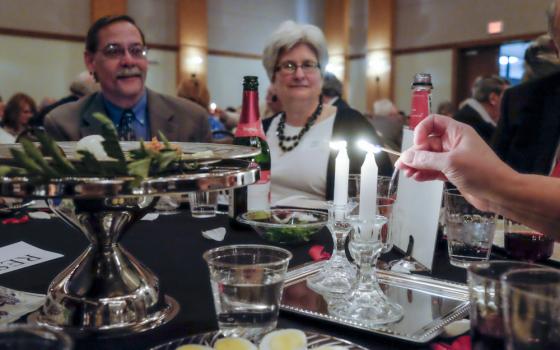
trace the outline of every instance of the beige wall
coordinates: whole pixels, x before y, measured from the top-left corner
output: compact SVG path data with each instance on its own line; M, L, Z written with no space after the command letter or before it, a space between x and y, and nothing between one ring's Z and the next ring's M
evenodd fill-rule
M138 24L142 29L146 37L148 43L175 45L177 44L177 32L176 27L177 19L177 15L175 10L176 6L176 0L128 0L127 4L128 8L128 14L133 17Z
M486 24L489 20L504 19L504 35L514 35L542 31L546 29L544 13L549 0L397 0L396 48L420 47L486 39ZM207 0L209 12L209 48L214 50L256 54L261 54L267 37L281 21L289 19L323 25L324 0ZM81 43L64 41L22 38L24 37L0 36L2 51L0 58L0 92L5 98L17 90L29 91L36 99L47 95L55 97L64 96L70 79L83 68ZM89 0L0 0L0 27L45 32L85 36L89 23ZM260 79L262 89L269 85L259 60L215 55L209 57L208 85L215 100L222 105L238 105L241 76L256 72ZM128 11L144 30L149 43L176 45L176 0L128 0ZM433 62L425 59L430 53L397 55L396 63L395 96L400 108L407 109L411 74L433 67ZM148 85L156 90L175 94L176 52L151 50ZM351 54L364 54L367 35L367 0L351 0L349 50ZM350 84L347 98L354 107L365 111L365 61L361 58L350 62ZM449 52L444 55L436 54L448 81L451 79L451 60ZM451 85L440 80L434 99L451 94ZM401 62L413 62L412 67Z
M432 74L432 81L434 88L432 95L432 111L435 111L439 103L446 101L451 99L452 83L452 50L439 50L422 53L397 55L395 59L395 83L394 87L395 103L398 108L408 114L410 111L410 87L415 73L423 72Z
M89 0L0 0L0 27L56 33L79 35L84 35L89 25L90 9L89 4Z
M545 12L550 0L397 0L397 12L395 48L405 48L418 47L486 39L493 37L486 33L488 21L503 20L504 24L504 32L499 36L507 36L546 31L546 21Z
M68 89L69 83L77 74L85 69L82 58L83 44L56 40L44 40L0 35L0 46L1 50L0 59L0 94L6 100L16 92L23 92L28 94L38 102L45 97L61 98L69 94Z
M7 100L10 96L17 92L27 93L39 103L45 97L60 98L69 95L68 87L76 75L86 69L82 59L84 49L82 43L57 40L51 40L27 38L5 35L0 35L0 47L2 48L0 58L0 96ZM176 56L174 52L158 50L149 50L149 70L146 85L154 90L171 94L175 94L175 64Z
M269 80L263 67L260 60L255 59L237 58L210 55L208 59L208 85L212 101L217 103L220 108L240 106L242 101L242 88L243 76L248 75L254 75L258 77L259 85L259 96L261 101L264 101L266 91L269 85Z

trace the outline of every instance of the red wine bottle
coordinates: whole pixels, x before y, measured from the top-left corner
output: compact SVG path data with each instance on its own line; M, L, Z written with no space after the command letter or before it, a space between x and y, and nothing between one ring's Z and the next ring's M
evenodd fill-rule
M259 110L258 87L258 80L256 76L245 76L243 83L243 99L240 120L235 133L234 144L259 148L261 153L250 160L260 166L260 176L257 183L230 191L230 202L229 209L230 225L235 228L242 227L236 220L237 216L248 211L255 210L268 210L270 206L270 177L271 161L269 147L265 136L260 118Z

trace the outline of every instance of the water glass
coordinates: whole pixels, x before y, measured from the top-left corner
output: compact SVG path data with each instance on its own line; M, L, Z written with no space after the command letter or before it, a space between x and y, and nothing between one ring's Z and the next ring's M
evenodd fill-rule
M470 303L470 314L472 345L472 349L504 349L503 310L500 277L505 273L513 270L534 267L539 267L539 265L524 262L508 261L492 261L472 264L468 269L468 280Z
M216 248L205 252L203 256L209 267L211 285L220 332L225 336L241 336L251 339L255 339L276 328L279 308L285 276L289 261L292 257L291 253L284 249L271 246L259 245L232 245Z
M12 324L0 327L0 350L23 350L32 349L55 350L69 350L73 348L73 343L70 337L61 331L58 331L35 325L27 324Z
M509 219L504 219L504 246L508 255L516 259L530 261L540 261L548 259L553 254L554 246L554 239L551 238L526 226Z
M560 271L552 269L536 269L532 268L508 272L502 277L503 304L507 350L523 350L527 349L536 350L560 349Z
M455 266L466 268L473 262L489 260L489 258L494 237L496 224L496 215L493 213L485 212L477 209L473 206L455 189L450 189L445 191L444 195L445 205L445 216L448 248L450 263Z
M206 218L215 217L217 208L218 191L200 191L198 192L191 192L189 195L189 200L190 204L191 214L193 218Z

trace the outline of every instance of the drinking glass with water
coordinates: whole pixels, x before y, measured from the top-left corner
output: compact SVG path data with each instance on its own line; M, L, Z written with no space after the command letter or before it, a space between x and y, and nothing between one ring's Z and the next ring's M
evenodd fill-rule
M293 255L285 249L263 245L232 245L216 248L205 252L203 256L208 265L210 274L210 280L220 332L225 336L239 336L251 339L255 339L276 328L280 302L286 273L289 261Z
M466 268L473 262L484 261L489 259L494 237L496 225L496 215L493 213L481 211L472 206L456 189L447 189L444 194L445 206L445 217L449 256L451 265Z

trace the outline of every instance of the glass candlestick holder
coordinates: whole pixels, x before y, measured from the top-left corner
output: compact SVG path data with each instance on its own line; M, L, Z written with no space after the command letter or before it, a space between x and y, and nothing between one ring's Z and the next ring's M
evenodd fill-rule
M403 310L401 306L389 300L384 293L379 284L374 266L385 245L383 238L383 234L390 222L390 217L377 214L375 218L364 220L354 216L349 219L353 227L350 240L349 249L358 269L355 286L341 298L329 304L329 314L339 317L355 320L368 325L373 326L395 322L403 318ZM384 213L388 210L379 210Z
M330 259L321 271L308 279L307 284L309 288L329 299L343 296L346 293L352 289L356 276L356 267L349 262L345 253L345 243L348 235L352 229L352 225L348 219L350 214L357 204L353 201L343 205L336 204L329 200L328 205L328 210L329 216L327 226L331 233L334 242L333 251Z

